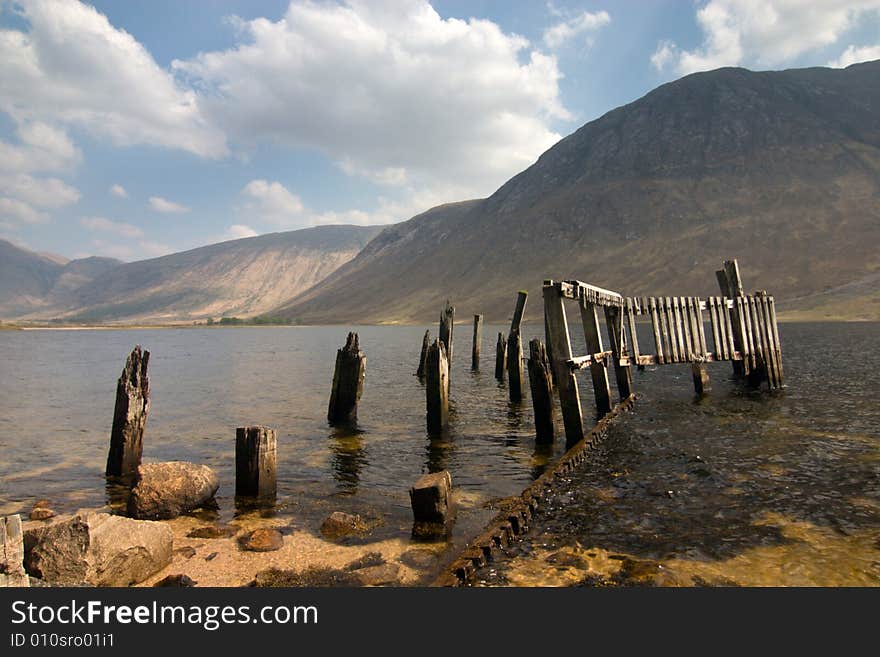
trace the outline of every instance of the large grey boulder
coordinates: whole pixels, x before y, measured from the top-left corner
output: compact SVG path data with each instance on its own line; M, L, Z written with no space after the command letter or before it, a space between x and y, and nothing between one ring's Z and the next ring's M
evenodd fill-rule
M138 466L136 484L128 500L128 515L134 518L145 519L170 519L200 507L213 498L219 486L218 476L210 467L186 462L164 462L144 464Z
M53 585L127 586L141 582L171 563L173 547L173 535L170 528L158 522L143 521L102 513L86 513L60 519L50 524L35 523L24 531L25 558L24 565L29 574Z

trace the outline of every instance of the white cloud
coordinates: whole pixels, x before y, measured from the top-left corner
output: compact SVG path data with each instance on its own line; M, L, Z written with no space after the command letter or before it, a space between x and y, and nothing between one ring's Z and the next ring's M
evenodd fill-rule
M257 236L259 233L249 226L241 224L234 224L229 227L225 233L225 239L239 239Z
M128 194L126 189L121 185L115 184L110 187L109 193L115 196L121 198L128 198Z
M0 109L17 119L77 125L118 145L150 144L185 150L204 157L220 157L227 153L224 135L203 118L196 92L178 84L170 73L158 66L148 51L128 33L112 26L106 17L90 6L75 0L28 0L15 4L28 26L26 31L0 28Z
M75 203L80 199L79 191L56 178L37 178L27 174L14 174L10 175L0 174L0 192L37 207L46 208L59 208Z
M559 72L555 58L533 49L524 37L504 33L497 24L486 20L442 19L426 0L374 2L351 0L343 4L292 2L281 20L237 20L243 41L231 50L203 53L188 61L175 61L172 66L206 94L202 107L221 127L245 145L261 141L319 150L349 172L383 184L398 185L404 180L417 187L455 185L469 189L467 196L488 194L509 177L529 165L560 136L549 127L550 120L571 118L559 99Z
M166 213L185 213L190 211L190 208L158 196L151 196L149 200L150 207L157 212Z
M92 231L110 232L128 238L143 238L144 234L143 230L136 226L120 222L115 222L103 217L83 217L80 221L81 225Z
M258 179L250 181L240 192L247 200L241 211L247 215L259 220L283 227L302 225L303 219L304 206L299 196L293 194L281 183Z
M586 40L587 45L591 45L592 34L611 22L611 18L605 10L593 13L584 11L579 14L555 24L544 31L543 40L546 46L551 49L557 49L576 37L583 35L588 35Z
M828 63L828 66L838 68L844 68L855 63L876 60L880 59L880 44L873 46L856 47L851 45L836 59Z
M0 197L0 219L5 220L5 223L25 223L30 224L47 223L50 216L35 209L29 204L21 200L7 197Z
M23 173L38 171L60 171L72 169L81 159L81 153L63 130L38 121L17 121L17 134L20 143L16 145L0 140L0 171L10 171ZM0 80L3 75L3 67L0 67Z
M880 0L710 0L697 11L696 18L703 33L703 43L693 50L682 49L672 42L661 42L651 59L655 66L671 66L679 75L726 66L746 64L761 67L775 67L786 63L805 53L835 44L856 22L862 14L880 9Z

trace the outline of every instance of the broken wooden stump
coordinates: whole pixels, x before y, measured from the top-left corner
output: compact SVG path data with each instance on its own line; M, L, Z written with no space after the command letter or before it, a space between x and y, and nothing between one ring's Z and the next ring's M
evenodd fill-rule
M455 308L450 303L448 299L441 315L439 329L439 340L444 344L446 356L449 368L451 369L453 350L453 336Z
M536 338L529 342L530 354L527 367L529 376L531 395L533 403L537 444L552 444L555 438L555 413L553 401L553 393L551 367L544 344Z
M426 360L426 392L427 426L428 433L434 435L442 433L448 424L449 416L449 371L445 345L438 339L428 349Z
M366 357L359 349L358 333L349 332L345 346L337 351L337 355L328 412L328 420L331 424L356 422L359 401L362 395L365 376Z
M0 587L30 587L30 581L24 567L24 546L21 519L19 513L4 517L0 517Z
M511 330L507 343L507 354L508 384L509 398L511 402L519 402L522 398L523 376L523 368L522 361L523 353L520 332L518 328Z
M236 467L235 496L256 498L262 501L275 501L276 492L277 441L275 429L258 425L256 426L241 427L236 429L235 460Z
M518 330L520 329L528 295L528 292L524 290L519 290L517 300L511 323L511 331L515 329Z
M425 362L428 348L430 344L430 331L426 330L423 338L418 368L416 374L420 379L424 377L425 373Z
M150 353L137 345L129 355L117 384L117 389L109 451L105 472L107 476L126 477L134 475L141 462L144 431L149 409L149 388L148 365Z
M483 316L480 314L475 314L474 317L473 338L472 353L472 363L471 367L472 371L479 371L482 326Z
M692 362L692 374L695 392L698 397L701 397L708 393L711 389L709 376L705 362Z
M499 331L496 346L495 378L500 381L504 381L504 377L507 367L507 340L501 332Z
M413 530L413 536L420 538L430 538L441 537L447 534L454 511L454 505L452 499L452 482L451 475L447 469L441 472L421 476L410 490L410 496L414 519Z

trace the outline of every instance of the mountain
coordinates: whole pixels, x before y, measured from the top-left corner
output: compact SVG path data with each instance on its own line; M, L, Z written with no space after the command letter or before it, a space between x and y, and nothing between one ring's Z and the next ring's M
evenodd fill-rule
M527 316L539 317L541 280L575 278L632 295L717 295L714 272L724 258L738 257L747 289L767 288L790 317L880 318L880 99L880 61L840 69L814 68L762 73L732 67L688 76L655 89L637 101L611 111L562 140L488 198L438 207L383 231L359 255L316 286L291 299L273 312L308 323L429 321L436 318L446 297L453 301L462 316L483 312L488 320L504 320L510 315L518 288L532 291Z
M37 253L24 249L4 240L0 240L0 317L12 317L34 312L55 302L69 291L90 281L120 264L118 259L93 257L69 261L62 257L54 254Z
M324 226L229 241L156 258L119 265L97 276L89 277L89 259L68 264L67 279L61 278L56 286L67 284L66 294L57 296L52 305L28 315L28 319L58 319L83 322L176 322L227 316L248 317L264 313L288 298L314 285L357 254L382 228L376 227L342 226Z

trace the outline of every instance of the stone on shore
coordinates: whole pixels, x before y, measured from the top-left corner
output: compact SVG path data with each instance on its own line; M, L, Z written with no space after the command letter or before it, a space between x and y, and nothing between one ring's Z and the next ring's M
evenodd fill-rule
M172 519L186 512L200 508L213 498L219 486L219 480L216 473L208 466L184 462L145 463L138 467L136 484L130 495L128 503L128 516L140 519Z
M336 511L326 518L323 522L320 529L322 535L328 540L335 541L353 535L363 535L369 530L369 526L363 520L360 515L350 514L344 512Z
M158 522L143 521L102 513L88 513L60 519L50 524L29 527L24 531L25 553L25 567L29 574L53 585L127 586L141 582L162 569L172 561L173 535L170 528Z
M280 531L270 528L261 528L255 530L242 539L240 545L245 551L266 552L278 550L283 547L283 536Z

